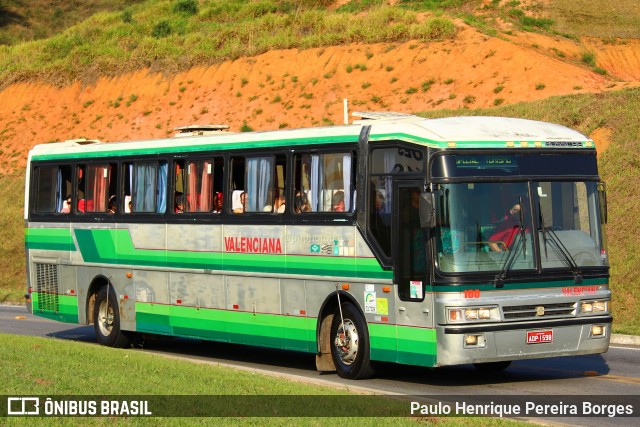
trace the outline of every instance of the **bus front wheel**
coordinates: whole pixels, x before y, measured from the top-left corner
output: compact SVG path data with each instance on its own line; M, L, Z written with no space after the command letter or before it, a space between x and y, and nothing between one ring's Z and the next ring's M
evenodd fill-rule
M365 321L360 314L356 307L350 303L346 303L342 305L342 317L339 309L335 312L331 328L331 351L337 374L342 378L353 379L361 379L370 377L374 374L370 360L370 351L368 331Z
M130 346L130 340L126 333L120 329L120 316L116 296L110 286L103 286L97 293L93 312L94 328L98 343L109 347L124 348Z

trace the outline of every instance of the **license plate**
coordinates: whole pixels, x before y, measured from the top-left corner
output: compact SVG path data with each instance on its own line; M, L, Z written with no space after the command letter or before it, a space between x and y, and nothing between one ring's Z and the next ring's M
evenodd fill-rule
M553 342L553 330L544 330L540 331L527 331L527 344L548 343Z

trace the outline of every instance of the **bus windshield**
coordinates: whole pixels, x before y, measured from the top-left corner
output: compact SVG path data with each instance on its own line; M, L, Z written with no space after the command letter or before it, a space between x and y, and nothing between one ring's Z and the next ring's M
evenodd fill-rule
M608 262L599 217L597 183L593 182L531 182L470 183L440 184L435 188L437 223L435 231L436 240L437 268L444 273L461 273L503 271L508 264L508 271L544 269L579 269L585 267L605 266Z

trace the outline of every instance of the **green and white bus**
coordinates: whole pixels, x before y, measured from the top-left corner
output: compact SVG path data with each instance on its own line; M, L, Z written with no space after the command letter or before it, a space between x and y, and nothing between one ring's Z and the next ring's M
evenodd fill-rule
M361 120L342 126L247 133L227 133L222 126L185 129L181 137L113 143L78 140L34 146L29 154L26 178L25 210L28 309L34 314L63 322L93 324L99 344L121 348L147 333L294 350L316 354L317 369L354 379L372 376L375 361L432 367L473 363L478 369L501 370L514 360L607 352L611 330L609 266L603 225L606 221L605 188L599 177L594 143L582 134L558 125L521 119L490 117L457 117L434 119L391 113L360 113Z

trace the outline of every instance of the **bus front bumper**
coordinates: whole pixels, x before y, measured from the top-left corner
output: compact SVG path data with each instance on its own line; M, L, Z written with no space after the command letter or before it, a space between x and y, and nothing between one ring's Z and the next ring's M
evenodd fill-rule
M499 323L475 325L436 325L438 343L437 362L439 366L539 358L604 353L608 349L611 333L612 315L567 319L559 319L540 321Z

